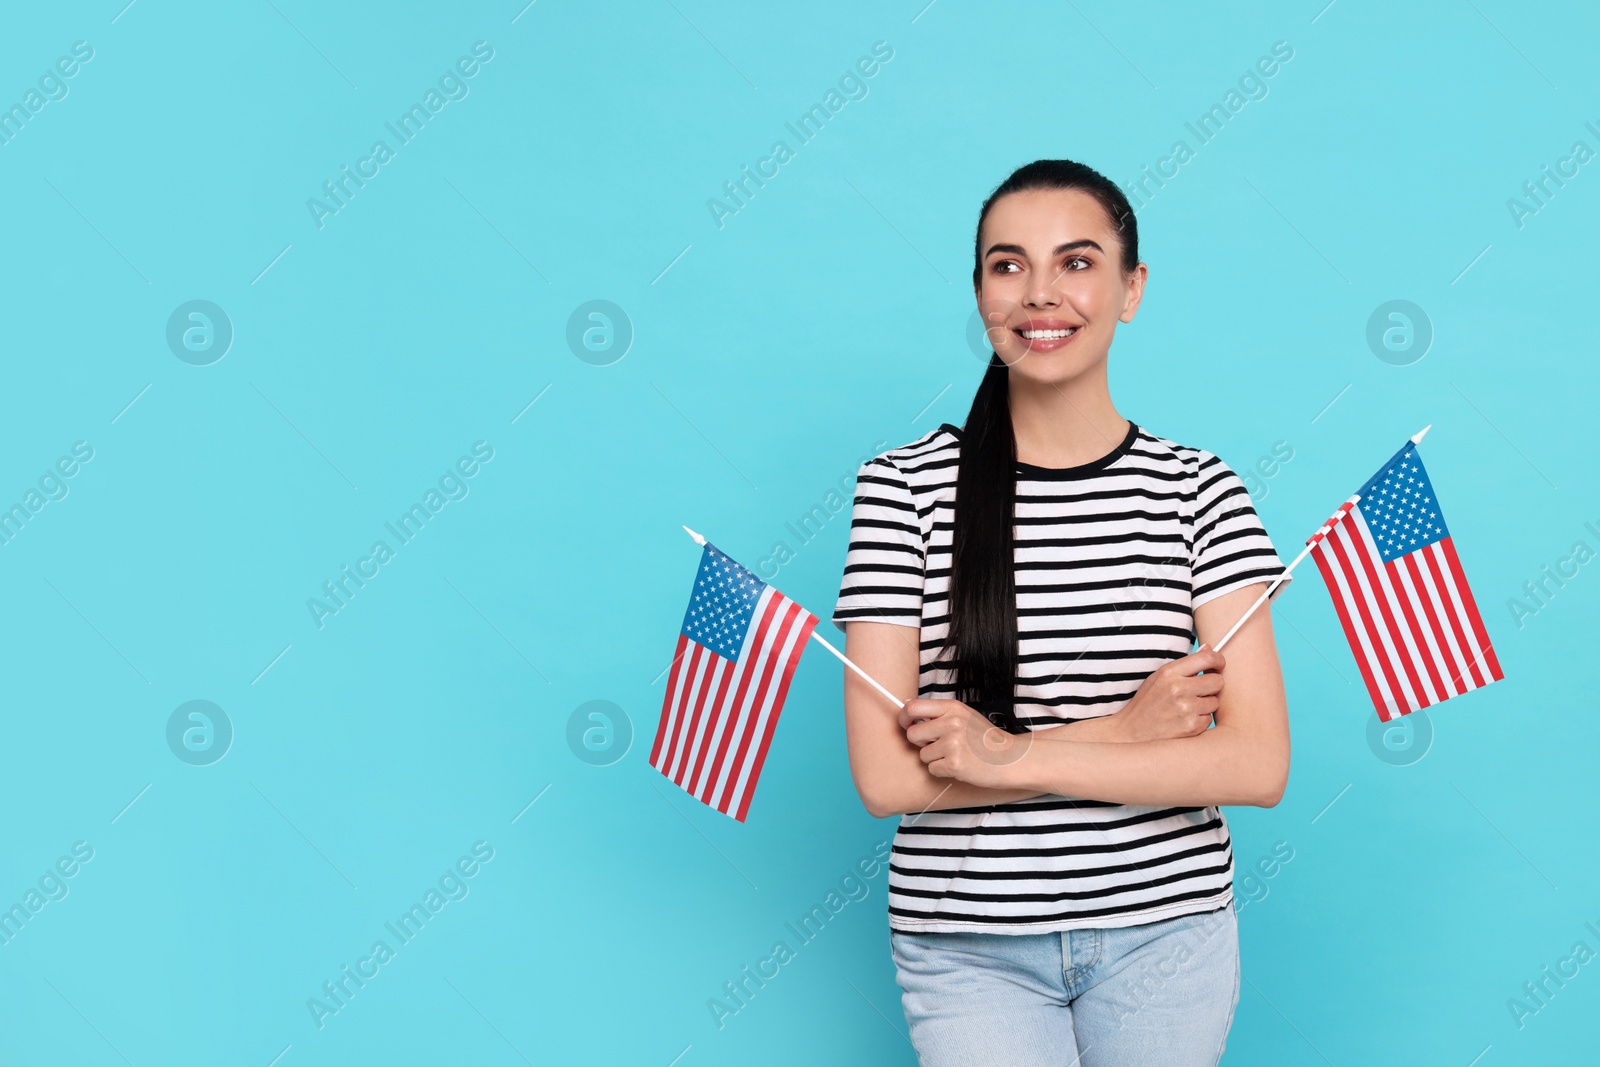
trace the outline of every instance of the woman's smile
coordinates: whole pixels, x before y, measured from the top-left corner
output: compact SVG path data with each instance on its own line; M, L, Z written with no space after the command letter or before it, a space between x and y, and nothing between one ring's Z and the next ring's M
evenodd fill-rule
M1011 331L1030 352L1050 352L1062 348L1080 332L1081 324L1053 318L1031 318L1020 325L1012 327Z

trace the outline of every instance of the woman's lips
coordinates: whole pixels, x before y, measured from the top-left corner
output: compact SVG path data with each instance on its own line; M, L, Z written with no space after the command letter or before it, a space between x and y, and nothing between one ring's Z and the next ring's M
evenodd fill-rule
M1012 332L1027 349L1034 352L1048 352L1057 350L1065 346L1081 332L1081 327L1071 328L1069 333L1066 328L1041 330L1027 329L1013 329ZM1044 335L1031 338L1024 336L1024 332Z

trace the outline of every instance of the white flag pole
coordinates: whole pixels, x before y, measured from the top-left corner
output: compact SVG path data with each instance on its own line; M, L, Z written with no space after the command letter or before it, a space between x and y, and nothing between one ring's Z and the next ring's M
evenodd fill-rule
M1282 574L1278 575L1244 614L1212 648L1220 652L1223 646L1270 596L1277 587L1288 578L1293 569L1308 555L1313 548L1348 512L1360 499L1359 494L1353 494L1324 525L1320 527Z
M813 628L810 636L835 656L848 668L869 684L898 708L903 709L906 704L896 697L824 638ZM696 543L703 546L707 543L705 538L685 525L683 528Z
M846 666L874 688L898 708L903 709L906 703L897 698L884 687L850 660L842 653L813 629L810 636L835 656Z
M1348 512L1360 499L1360 494L1353 494L1328 522L1318 529L1299 554L1288 566L1283 574L1279 575L1214 647L1218 652L1242 625L1269 597L1273 591L1288 577L1290 572L1302 561L1322 538L1326 536L1335 524L1343 519ZM1418 445L1431 428L1431 423L1409 438L1413 445Z

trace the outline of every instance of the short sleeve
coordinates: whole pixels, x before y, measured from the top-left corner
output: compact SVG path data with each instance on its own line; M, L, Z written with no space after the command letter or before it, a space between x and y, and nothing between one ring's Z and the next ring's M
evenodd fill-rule
M862 464L858 471L846 560L832 621L841 631L848 620L864 620L920 627L924 576L925 544L913 495L904 474L889 460L880 455Z
M1240 477L1217 456L1201 450L1191 566L1193 608L1233 590L1259 582L1269 582L1287 570L1265 530ZM1274 589L1270 600L1275 600L1292 581L1292 574Z

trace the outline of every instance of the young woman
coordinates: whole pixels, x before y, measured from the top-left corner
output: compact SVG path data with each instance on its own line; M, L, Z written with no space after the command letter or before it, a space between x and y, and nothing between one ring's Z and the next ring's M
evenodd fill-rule
M909 702L901 712L845 671L845 709L852 778L873 816L901 815L888 876L891 950L913 1043L924 1067L1206 1066L1218 1063L1238 998L1240 979L1229 832L1219 805L1274 806L1286 787L1290 752L1285 697L1268 610L1258 610L1219 653L1210 649L1284 567L1237 476L1217 455L1158 436L1121 416L1109 396L1106 363L1117 323L1132 321L1145 288L1134 214L1116 184L1074 161L1040 160L1016 170L984 204L978 220L973 286L994 352L963 426L945 425L861 465L835 624L846 630L848 657ZM1183 354L1163 361L1172 373L1189 363Z

